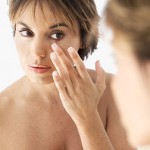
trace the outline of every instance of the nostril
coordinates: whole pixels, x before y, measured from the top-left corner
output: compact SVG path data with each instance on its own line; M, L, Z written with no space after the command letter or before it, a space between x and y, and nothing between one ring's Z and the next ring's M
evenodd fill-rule
M39 56L41 57L42 58L43 58L47 55L43 54Z

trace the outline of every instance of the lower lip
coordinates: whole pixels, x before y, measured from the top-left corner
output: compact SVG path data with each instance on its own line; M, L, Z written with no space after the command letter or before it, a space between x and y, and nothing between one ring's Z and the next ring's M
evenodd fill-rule
M49 68L42 68L34 67L30 67L32 71L36 72L37 73L45 73L49 71L51 69Z

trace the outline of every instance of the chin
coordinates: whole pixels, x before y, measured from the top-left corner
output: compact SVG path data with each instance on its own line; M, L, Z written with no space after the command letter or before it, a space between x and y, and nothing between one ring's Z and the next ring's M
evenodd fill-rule
M28 77L31 82L38 84L50 84L54 82L52 77L51 76L39 77L35 76L37 77L33 76L32 77Z

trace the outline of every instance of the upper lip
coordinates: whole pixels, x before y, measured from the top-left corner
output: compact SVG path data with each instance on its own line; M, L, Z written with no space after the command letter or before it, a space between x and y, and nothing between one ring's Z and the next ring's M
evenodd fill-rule
M39 64L32 64L27 66L29 66L30 67L35 68L48 69L53 67L45 65Z

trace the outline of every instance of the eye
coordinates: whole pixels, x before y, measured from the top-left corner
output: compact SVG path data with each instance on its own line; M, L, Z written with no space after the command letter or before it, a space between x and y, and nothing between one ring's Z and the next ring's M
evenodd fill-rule
M25 37L32 37L33 35L33 34L30 30L26 29L23 29L19 31L22 36Z
M64 37L64 33L62 31L58 31L56 32L52 34L51 34L50 38L51 38L55 40L59 40L63 38Z

